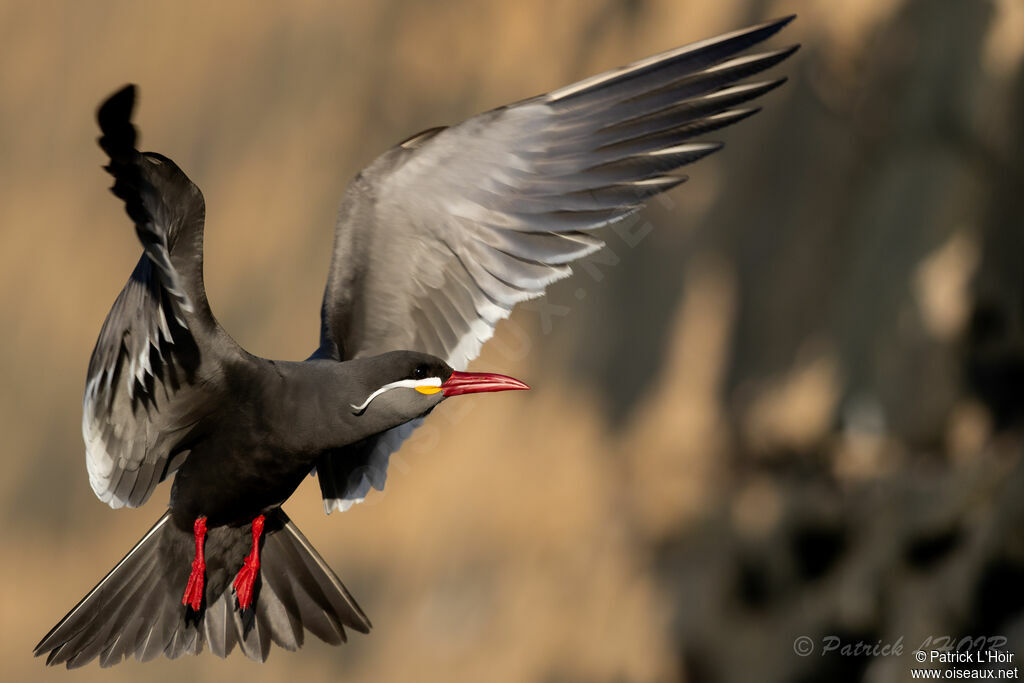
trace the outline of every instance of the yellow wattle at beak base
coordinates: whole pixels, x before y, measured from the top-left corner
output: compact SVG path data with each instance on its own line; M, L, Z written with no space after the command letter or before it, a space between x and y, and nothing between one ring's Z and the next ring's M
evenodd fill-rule
M432 395L438 393L442 390L440 386L418 386L414 389L422 394L427 395Z

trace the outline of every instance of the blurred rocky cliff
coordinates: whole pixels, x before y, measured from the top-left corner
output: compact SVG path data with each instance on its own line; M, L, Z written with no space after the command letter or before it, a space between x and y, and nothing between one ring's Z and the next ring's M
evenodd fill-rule
M4 435L0 649L13 680L58 680L29 654L37 639L100 578L158 516L166 487L141 511L110 511L89 491L78 430L84 369L101 322L139 251L100 165L92 109L123 81L139 83L142 144L174 158L204 190L208 204L206 277L211 303L227 330L254 354L301 359L314 347L334 211L346 180L386 147L425 127L451 122L673 46L793 11L800 17L773 45L801 42L803 50L777 70L791 82L765 99L763 113L720 135L727 148L690 169L692 179L631 224L604 234L609 247L504 324L475 367L521 375L536 388L527 395L489 397L439 410L393 464L386 490L346 513L324 518L312 480L286 508L349 586L376 625L337 650L310 642L298 655L275 650L266 666L210 657L82 671L79 680L250 680L803 682L908 680L914 651L929 638L1006 637L1009 650L1024 652L1024 6L1019 0L781 0L435 3L392 0L379 3L0 4L0 429ZM821 655L827 635L848 643L904 643L902 657ZM809 657L793 652L800 635L816 647Z

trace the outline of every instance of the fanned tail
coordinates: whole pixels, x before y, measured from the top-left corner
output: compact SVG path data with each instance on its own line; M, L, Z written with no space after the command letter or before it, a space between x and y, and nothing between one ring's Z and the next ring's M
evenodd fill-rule
M238 611L230 581L241 567L251 538L247 527L221 527L210 529L206 542L206 576L203 603L198 613L182 605L182 595L191 570L192 534L176 527L169 512L164 514L131 551L42 639L33 652L37 656L48 653L46 664L76 668L98 658L102 667L112 666L132 656L145 662L162 654L172 659L185 654L199 654L205 645L217 656L225 657L237 646L252 660L263 661L268 657L271 643L292 651L302 646L305 629L332 645L347 641L345 626L367 634L372 625L339 579L282 510L267 514L261 558L260 576L256 584L253 610Z

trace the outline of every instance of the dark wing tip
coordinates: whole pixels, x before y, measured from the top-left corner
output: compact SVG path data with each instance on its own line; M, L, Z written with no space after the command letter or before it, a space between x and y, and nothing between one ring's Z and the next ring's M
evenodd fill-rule
M801 48L801 43L796 43L781 51L781 56L779 60L780 62L786 59L796 52Z
M796 19L798 15L795 12L790 14L767 22L768 25L775 25L780 29L784 27Z
M756 42L760 42L772 36L785 27L798 16L794 13L779 18L766 21L735 32L735 34L757 36Z
M124 153L135 149L136 139L136 130L131 122L136 96L136 85L128 84L107 98L99 108L97 114L97 121L103 134L98 140L101 147L112 159L117 158Z
M771 20L743 29L728 35L738 37L742 36L751 38L750 44L761 42L775 35L795 19L798 16L794 13L780 18Z

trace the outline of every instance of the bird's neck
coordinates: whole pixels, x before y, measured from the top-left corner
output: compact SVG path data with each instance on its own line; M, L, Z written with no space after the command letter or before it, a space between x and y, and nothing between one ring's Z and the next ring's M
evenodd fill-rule
M274 403L280 407L279 431L288 435L290 449L314 456L325 451L350 445L402 424L393 414L376 410L358 411L352 407L363 402L369 390L344 369L345 364L329 360L313 360L292 364L284 381L274 382L269 389L278 395Z

